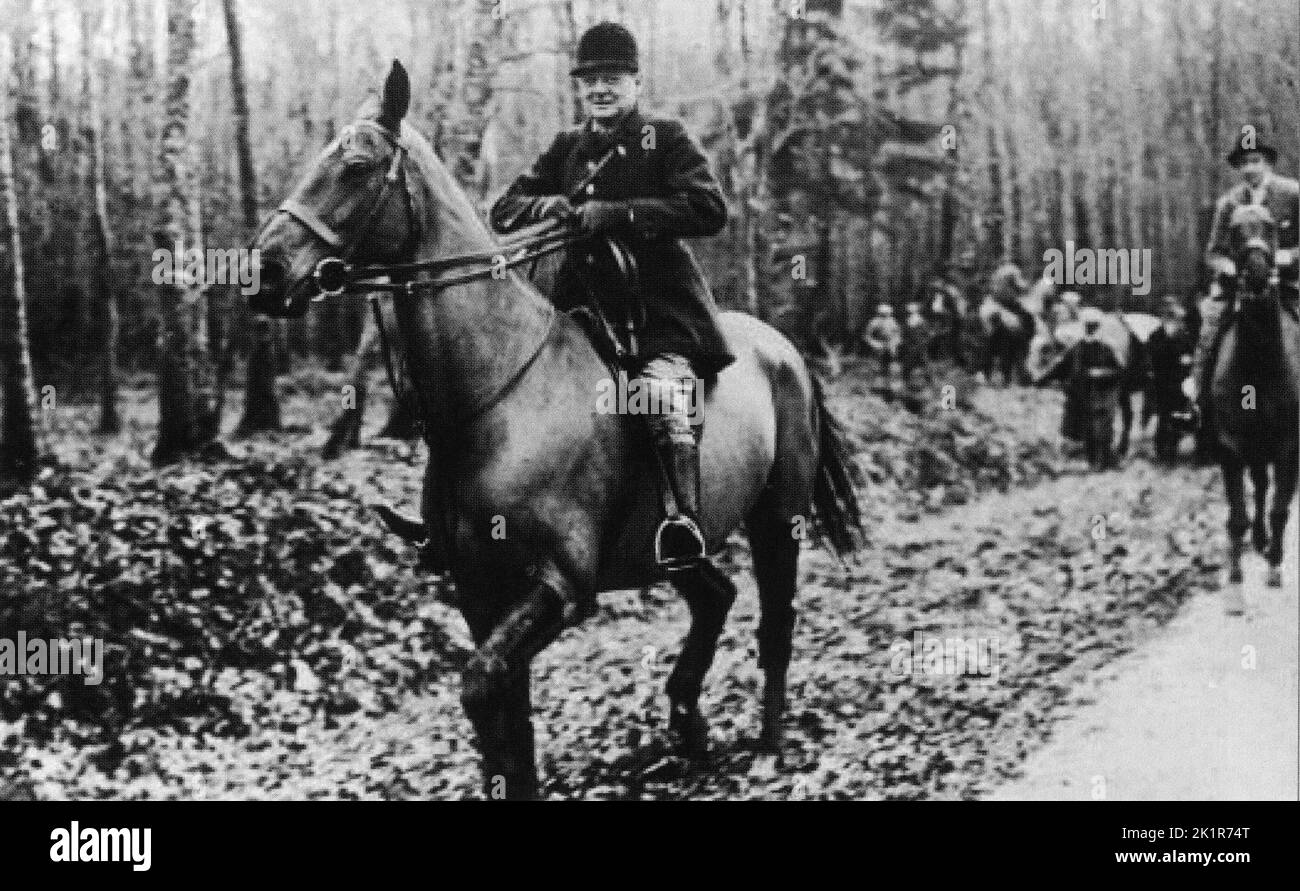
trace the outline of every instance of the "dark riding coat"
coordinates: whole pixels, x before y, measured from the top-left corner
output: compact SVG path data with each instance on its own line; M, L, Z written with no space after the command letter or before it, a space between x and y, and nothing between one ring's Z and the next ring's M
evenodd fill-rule
M698 265L681 238L715 235L726 225L727 211L720 187L710 171L707 160L678 120L647 116L633 108L611 134L597 134L589 124L562 132L536 162L492 205L490 221L497 232L510 232L535 222L542 197L571 194L613 144L622 144L627 154L614 156L578 200L617 202L620 220L611 231L626 245L636 262L640 297L647 313L634 358L642 362L662 353L677 353L689 359L697 375L709 376L735 360L719 327L717 307ZM562 309L580 304L584 295L584 284L578 273L593 251L584 241L569 250L559 270L552 297ZM624 307L604 304L623 289L622 282L598 280L590 282L608 317L623 318Z
M1148 417L1156 413L1163 415L1186 409L1186 398L1181 390L1183 382L1190 372L1195 342L1187 330L1171 336L1163 326L1154 330L1147 343L1147 350L1150 360L1152 375L1149 398L1144 405L1144 414Z
M1118 380L1123 369L1117 356L1112 348L1100 340L1082 339L1062 354L1042 377L1042 381L1064 381L1066 398L1061 428L1062 437L1077 441L1086 441L1090 436L1099 436L1113 428L1114 418L1118 408ZM1101 377L1091 375L1093 371L1103 372Z
M1300 244L1300 181L1273 173L1264 187L1262 204L1269 210L1277 226L1278 248L1295 251ZM1233 213L1237 208L1251 203L1251 190L1247 184L1242 183L1233 187L1218 199L1206 250L1209 256L1217 255L1231 258L1230 225ZM1283 285L1295 290L1299 265L1293 262L1279 271Z

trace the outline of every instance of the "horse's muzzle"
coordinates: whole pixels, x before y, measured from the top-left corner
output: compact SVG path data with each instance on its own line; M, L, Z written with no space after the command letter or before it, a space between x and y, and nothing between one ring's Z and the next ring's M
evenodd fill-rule
M296 287L290 282L288 270L284 264L276 260L264 258L260 261L259 272L259 287L256 293L249 296L249 306L253 311L276 318L296 318L303 315L309 302L301 287Z

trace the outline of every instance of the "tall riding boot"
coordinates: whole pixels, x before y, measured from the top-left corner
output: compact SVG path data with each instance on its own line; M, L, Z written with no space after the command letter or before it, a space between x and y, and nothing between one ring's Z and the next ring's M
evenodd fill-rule
M695 437L677 436L656 440L656 446L667 472L675 500L678 515L665 517L656 534L656 561L669 570L688 568L707 556L706 545L700 523L700 489L699 448Z

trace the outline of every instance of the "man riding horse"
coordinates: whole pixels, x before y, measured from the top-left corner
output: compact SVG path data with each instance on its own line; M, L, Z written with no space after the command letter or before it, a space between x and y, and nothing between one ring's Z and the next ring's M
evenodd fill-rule
M727 213L722 193L700 149L677 120L643 114L636 105L640 88L636 41L622 25L604 21L588 29L580 39L572 74L579 80L586 117L584 124L560 133L549 147L492 206L489 219L498 232L507 233L549 218L573 222L594 236L613 236L629 251L638 272L638 293L628 295L626 282L600 280L593 242L581 242L566 252L551 297L562 308L581 304L589 293L598 296L605 316L620 318L632 308L615 305L609 294L640 302L644 316L629 363L656 410L647 416L656 450L667 471L681 518L661 528L657 544L666 568L686 568L705 555L705 544L699 525L699 424L692 424L692 408L703 403L703 394L692 390L701 378L714 375L734 360L718 322L717 309L700 269L680 238L715 235L726 225ZM582 196L574 203L568 197L576 191Z
M1242 181L1218 199L1206 251L1206 263L1215 272L1195 352L1188 396L1195 402L1203 422L1209 418L1209 378L1215 366L1215 357L1236 293L1236 271L1232 243L1232 219L1240 207L1252 206L1265 207L1276 229L1277 249L1274 262L1279 272L1280 293L1294 313L1297 299L1297 253L1300 216L1300 181L1273 173L1277 150L1255 137L1252 130L1227 156L1226 161L1241 172Z

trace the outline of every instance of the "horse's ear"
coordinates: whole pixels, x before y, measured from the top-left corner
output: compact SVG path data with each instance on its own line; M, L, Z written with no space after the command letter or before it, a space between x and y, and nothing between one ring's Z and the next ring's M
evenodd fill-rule
M395 60L385 81L381 101L381 108L378 120L381 125L395 133L399 131L401 123L409 108L411 94L409 74L399 60Z

